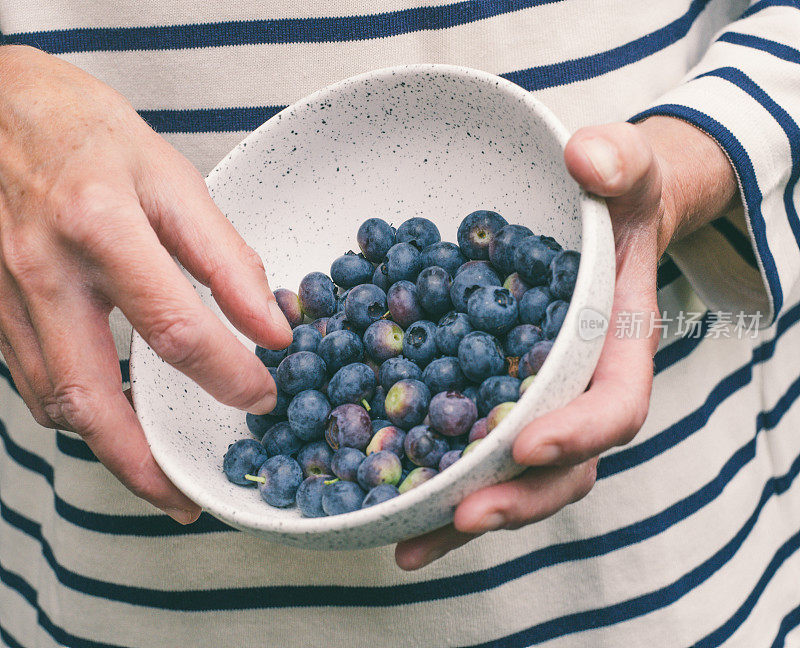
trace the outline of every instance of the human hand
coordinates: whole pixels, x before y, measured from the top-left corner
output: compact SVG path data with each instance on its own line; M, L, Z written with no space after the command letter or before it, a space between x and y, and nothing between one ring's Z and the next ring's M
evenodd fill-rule
M146 125L121 95L77 68L29 47L0 47L0 348L20 393L38 424L78 432L102 463L134 493L152 503L183 524L195 520L201 510L173 486L154 461L134 411L122 391L118 360L107 317L117 305L156 353L225 404L258 414L273 409L277 391L268 371L252 352L248 351L199 298L170 255L174 255L192 275L211 289L223 312L242 333L266 348L283 348L291 342L291 330L270 291L262 262L212 202L202 177L191 164Z
M658 261L672 239L686 234L724 212L738 196L734 173L723 151L706 134L681 121L665 117L653 117L638 124L618 123L579 129L565 148L565 163L570 173L587 191L606 198L612 222L616 247L617 274L610 329L620 313L641 313L644 321L657 312L656 277ZM524 428L513 445L514 461L530 468L517 479L482 489L466 497L456 510L453 524L397 545L396 560L402 569L418 569L488 530L519 528L553 515L563 507L584 497L594 486L598 456L610 448L631 442L647 416L653 375L653 358L658 342L658 337L619 337L609 332L588 390L566 406L543 415Z

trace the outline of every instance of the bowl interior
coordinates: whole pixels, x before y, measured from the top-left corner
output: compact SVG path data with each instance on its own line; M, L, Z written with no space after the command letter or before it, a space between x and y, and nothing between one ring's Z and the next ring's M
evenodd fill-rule
M564 169L562 154L566 133L551 114L519 87L489 74L447 66L409 66L370 73L331 86L288 108L249 136L208 176L208 185L216 203L264 260L272 288L284 287L296 291L302 277L313 270L328 272L334 258L356 247L356 228L368 217L380 217L396 225L413 216L424 216L438 224L443 240L456 241L456 230L463 217L477 209L495 209L509 221L557 238L565 247L581 250L580 193ZM223 406L159 358L136 335L131 352L135 403L156 459L180 489L213 514L239 527L272 528L292 519L312 532L340 523L334 518L303 520L295 509L279 510L263 504L255 490L229 484L221 471L222 457L229 443L249 436L243 412ZM191 280L205 303L224 319L208 290ZM255 345L236 333L250 349Z

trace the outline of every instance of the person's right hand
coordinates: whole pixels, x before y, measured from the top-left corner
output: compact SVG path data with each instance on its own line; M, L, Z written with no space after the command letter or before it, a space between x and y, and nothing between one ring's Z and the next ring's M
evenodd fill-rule
M223 312L242 333L264 347L281 348L291 343L291 330L269 288L261 260L214 205L202 177L190 163L147 126L121 95L81 70L30 47L0 47L0 348L18 389L38 424L79 433L103 464L131 490L184 524L196 519L200 509L174 487L155 463L135 414L122 391L118 358L107 320L112 306L118 306L155 352L225 404L255 413L266 413L274 407L277 390L267 370L202 302L170 255L174 255L192 275L211 289Z

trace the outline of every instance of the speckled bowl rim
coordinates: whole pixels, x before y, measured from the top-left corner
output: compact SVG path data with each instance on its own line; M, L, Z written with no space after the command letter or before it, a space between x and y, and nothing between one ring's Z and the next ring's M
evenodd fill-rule
M527 422L526 413L533 409L539 393L544 392L557 373L556 369L571 344L578 342L577 311L584 306L591 307L593 300L589 293L592 268L600 262L601 251L590 243L598 240L603 221L608 221L608 213L604 202L587 193L576 184L581 222L581 260L576 285L564 325L547 359L532 386L523 395L509 414L472 452L432 479L398 497L369 508L335 516L316 518L275 518L267 514L229 513L230 506L197 487L192 475L172 470L169 453L162 453L158 446L150 448L155 460L177 488L213 516L236 528L290 535L312 535L357 528L415 506L456 482L468 478L471 470L495 452L502 452ZM343 90L377 78L439 74L477 80L528 106L563 150L570 136L566 128L548 108L528 91L510 81L490 73L462 66L435 64L416 64L381 68L348 78L321 89L285 108L248 135L210 172L206 180L208 184L235 159L244 144L273 128L278 120ZM132 385L140 384L137 379L139 349L147 344L134 330L131 342L130 369ZM146 403L139 403L135 385L132 394L135 409L139 412ZM147 426L144 426L146 436L150 442ZM519 473L526 468L519 466Z

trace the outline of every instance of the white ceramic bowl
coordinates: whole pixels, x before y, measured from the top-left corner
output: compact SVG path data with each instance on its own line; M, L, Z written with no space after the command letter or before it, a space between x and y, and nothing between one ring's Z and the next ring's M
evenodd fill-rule
M512 461L511 444L522 427L542 413L565 404L585 390L598 358L605 336L578 335L582 312L594 312L593 320L610 314L614 280L614 245L606 205L584 193L568 175L563 165L563 148L569 134L550 111L525 90L497 76L467 68L439 65L414 65L377 70L336 83L292 105L254 131L209 174L207 182L216 203L265 262L272 286L296 290L303 275L314 270L328 272L333 259L356 246L356 228L368 217L378 216L397 225L411 216L426 216L437 224L444 240L455 241L458 223L474 209L495 209L511 223L523 224L582 253L577 285L563 328L544 367L511 413L473 452L436 477L404 495L367 509L334 517L306 519L295 509L281 510L265 505L255 489L230 484L221 469L223 455L230 443L249 436L243 412L221 405L186 377L160 360L137 334L132 341L131 364L133 399L155 459L175 485L217 519L270 540L311 549L351 549L388 544L438 528L451 520L456 504L478 488L511 478L522 469ZM208 289L191 280L204 302L223 318ZM236 333L250 349L255 345Z

